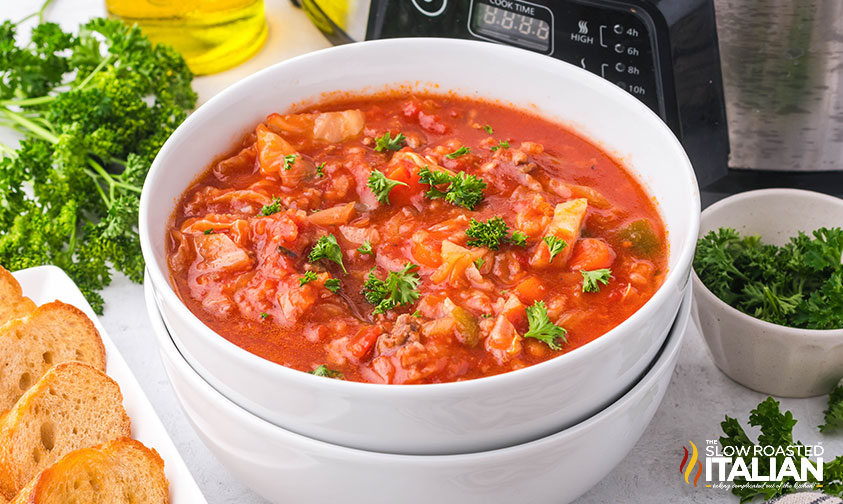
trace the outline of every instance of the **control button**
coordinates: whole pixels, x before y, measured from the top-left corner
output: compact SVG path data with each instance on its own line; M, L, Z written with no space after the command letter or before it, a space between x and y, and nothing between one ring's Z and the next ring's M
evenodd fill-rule
M617 62L615 66L615 70L618 72L623 73L626 69L625 65L623 63L619 62Z
M615 52L620 54L624 52L625 48L622 43L616 43L614 47Z
M623 26L619 24L615 24L613 28L614 33L618 35L622 34L624 30Z
M426 16L433 17L439 16L446 8L448 0L412 0L412 4L416 7L416 9Z
M607 27L606 25L601 25L599 28L599 42L600 46L605 48L609 46L604 42L604 30L608 28Z

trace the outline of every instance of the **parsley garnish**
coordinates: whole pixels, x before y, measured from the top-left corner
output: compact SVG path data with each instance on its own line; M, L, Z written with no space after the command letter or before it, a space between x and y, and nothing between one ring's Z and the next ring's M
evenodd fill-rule
M318 177L320 177L324 176L324 169L327 163L323 162L322 163L316 166L316 173Z
M426 166L419 171L419 182L432 187L426 192L426 196L431 199L443 198L448 202L472 210L483 198L483 191L487 186L483 180L473 175L467 175L463 170L453 176L443 171L432 171ZM446 190L440 190L435 186L449 184Z
M334 293L337 293L340 289L340 280L335 278L331 278L331 279L326 280L324 286L329 290Z
M582 292L599 292L600 288L599 284L607 285L611 276L611 269L606 268L589 271L579 270L583 278Z
M544 237L543 240L547 246L549 250L550 254L550 262L552 262L556 255L560 253L567 245L565 241L555 236L550 235Z
M396 137L392 138L390 132L386 132L382 137L376 137L376 142L375 151L380 152L387 150L391 150L395 151L400 150L405 143L406 137L400 132Z
M449 159L454 159L462 156L469 153L470 149L469 148L465 146L461 146L460 148L455 151L444 156Z
M396 186L400 185L407 186L406 183L387 178L385 174L378 170L373 170L368 178L367 185L375 195L377 200L378 201L383 204L390 204L389 197L390 191Z
M307 373L317 376L344 380L344 376L343 373L338 371L329 369L325 364L320 365L313 370Z
M493 127L492 129L491 125L487 124L488 125L484 125L483 128L489 135L492 135L494 132Z
M843 265L840 258L843 253L843 228L822 228L813 232L813 238L801 232L782 247L763 244L758 236L742 237L735 229L721 229L709 233L698 241L694 269L702 282L721 300L747 314L772 323L794 327L814 329L843 329Z
M312 271L307 271L304 275L304 276L299 279L299 283L301 287L302 286L313 281L317 280L317 274Z
M480 268L484 265L486 261L482 258L477 258L474 262L475 266L479 269Z
M499 141L498 145L491 147L491 151L497 151L497 150L502 148L509 149L510 145L508 141Z
M298 154L293 154L289 155L285 155L284 158L284 162L283 169L286 171L290 170L294 164L298 156Z
M445 196L445 201L472 210L483 198L483 190L487 185L483 180L473 175L467 175L461 170L456 176L452 178L451 184Z
M417 310L410 315L417 318L421 318L422 317L421 313Z
M213 228L208 228L210 229L206 229L203 233L206 235L216 234Z
M264 312L261 312L260 315L261 319L266 319L268 317L268 313Z
M829 395L827 408L824 412L824 424L819 427L820 431L827 432L843 428L843 381L842 379Z
M526 238L524 234L517 230L509 237L509 227L501 217L497 216L483 222L472 218L469 227L466 231L466 235L471 239L467 241L467 246L482 247L486 247L492 250L499 250L501 242L508 243L520 246L524 246Z
M277 197L273 198L272 202L268 205L263 206L259 214L263 216L268 216L272 215L281 211L281 199Z
M366 240L360 247L356 249L360 254L365 255L374 255L371 244L369 240Z
M420 296L418 289L420 278L414 270L418 269L417 265L408 262L401 271L389 271L386 280L380 280L374 275L374 271L370 271L362 293L369 303L375 306L374 314L381 314L400 305L413 304Z
M718 439L722 448L731 447L736 450L747 450L751 455L757 445L776 453L772 456L757 457L757 474L770 474L771 464L779 468L783 467L787 457L786 452L804 444L793 438L793 429L797 421L789 410L782 413L779 402L769 397L760 403L749 413L749 425L760 429L756 443L750 438L736 418L732 418L727 415L721 425L723 435ZM797 481L793 476L787 476L778 481L773 481L763 484L749 484L744 477L739 476L734 479L733 494L739 497L741 502L749 502L760 496L765 502L779 496L793 492ZM808 482L818 485L825 494L843 496L843 456L839 456L835 459L824 461L824 481L818 481L809 473ZM796 465L800 464L796 455Z
M560 339L563 343L567 342L566 337L567 331L563 328L552 323L549 319L546 306L543 301L537 301L531 306L526 308L529 327L528 331L524 335L525 338L535 338L545 343L553 350L561 350L561 346L556 342Z
M508 241L512 244L517 246L526 247L527 235L523 232L519 230L514 230L512 235Z
M315 262L321 259L327 259L341 266L344 272L348 273L343 263L342 252L334 234L329 234L321 237L313 247L308 258L310 262Z

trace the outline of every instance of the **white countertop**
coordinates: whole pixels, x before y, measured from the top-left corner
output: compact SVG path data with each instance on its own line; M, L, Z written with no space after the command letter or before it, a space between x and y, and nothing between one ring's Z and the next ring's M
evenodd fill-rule
M767 396L747 389L730 380L715 367L696 328L692 327L685 341L672 381L665 398L652 423L631 453L607 478L578 500L576 504L595 504L616 503L641 504L685 502L700 503L737 503L738 499L726 491L693 487L685 484L678 471L683 453L682 447L690 440L698 444L720 436L719 424L726 414L738 418L745 426L750 410ZM142 288L117 274L112 285L103 292L107 307L101 321L136 375L210 504L257 504L266 502L234 478L214 457L192 430L177 403L157 353L145 311ZM300 10L293 8L287 0L265 0L270 32L267 44L255 58L232 70L212 76L196 78L195 87L203 101L239 79L275 62L330 45ZM795 429L795 437L807 444L821 442L827 450L827 459L843 452L843 434L821 436L815 427L822 422L825 397L807 399L783 399L783 408L789 409L799 421ZM47 19L59 22L67 29L91 17L105 14L103 0L54 0L47 12ZM6 1L0 18L18 19L39 9L41 0Z

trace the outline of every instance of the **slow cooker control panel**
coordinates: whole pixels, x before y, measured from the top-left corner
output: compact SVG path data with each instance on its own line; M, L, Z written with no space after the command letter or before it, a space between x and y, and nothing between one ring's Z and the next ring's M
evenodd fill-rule
M468 1L446 0L374 0L370 9L367 39L415 36L439 36L483 40L510 45L545 54L579 66L606 79L632 94L661 116L665 115L661 79L656 51L656 31L652 26L652 21L644 11L620 2L602 1L598 4L590 0L473 0Z

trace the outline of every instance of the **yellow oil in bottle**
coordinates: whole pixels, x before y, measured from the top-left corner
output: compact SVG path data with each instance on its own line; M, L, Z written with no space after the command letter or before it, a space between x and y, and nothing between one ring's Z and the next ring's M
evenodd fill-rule
M136 23L151 40L171 45L183 55L192 71L198 75L216 73L230 68L252 57L265 43L267 36L267 27L265 18L263 0L105 0L108 12L129 24Z

